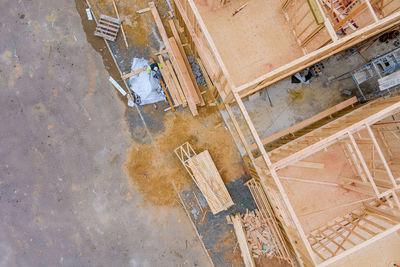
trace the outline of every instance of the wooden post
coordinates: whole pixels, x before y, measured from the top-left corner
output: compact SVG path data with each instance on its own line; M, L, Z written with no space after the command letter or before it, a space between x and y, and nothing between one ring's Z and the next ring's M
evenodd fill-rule
M127 38L126 37L125 32L123 27L122 22L120 18L118 10L116 4L114 0L112 0L113 6L115 11L117 15L117 17L121 22L121 31L123 35L123 37L125 44L126 48L128 48Z
M380 192L379 192L371 175L367 165L357 145L353 136L349 131L348 134L348 135L352 143L358 157L371 184L373 188L375 193L378 197L380 196Z

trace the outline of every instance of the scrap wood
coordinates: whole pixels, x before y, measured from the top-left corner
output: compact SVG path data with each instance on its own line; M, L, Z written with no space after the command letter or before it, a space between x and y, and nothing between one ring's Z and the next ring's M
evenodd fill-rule
M232 14L232 16L234 16L249 4L247 3L244 4L235 10Z
M120 27L121 27L121 31L123 35L124 40L126 48L128 48L127 38L126 37L125 32L123 27L122 22L120 18L118 10L114 0L112 0L114 9L116 13L117 17L121 22Z
M253 257L257 258L258 256L267 255L270 259L278 254L276 252L277 248L274 241L267 224L263 221L258 210L252 211L250 212L246 209L246 213L241 216L242 223L243 223L247 238Z
M148 69L146 68L141 68L139 69L138 69L130 73L125 74L121 75L122 80L123 79L126 79L130 77L134 76Z

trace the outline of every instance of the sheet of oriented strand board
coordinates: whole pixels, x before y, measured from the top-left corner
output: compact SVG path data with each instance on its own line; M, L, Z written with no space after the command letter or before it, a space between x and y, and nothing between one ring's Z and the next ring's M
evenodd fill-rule
M272 0L267 2L264 0L237 0L233 1L221 8L214 10L207 5L207 1L198 0L194 0L196 6L222 58L235 86L239 86L252 80L300 57L303 56L303 51L299 46L281 9L281 1L277 0ZM232 16L233 11L246 3L249 3L241 11L234 16Z
M232 200L212 159L208 151L206 150L191 158L192 159L187 162L192 171L197 184L200 190L205 197L210 207L211 211L215 214L221 211L226 209L234 204Z
M341 216L363 204L361 202L347 206L342 205L355 202L369 197L353 191L349 191L339 186L322 185L282 180L284 188L305 232L307 234L312 230L325 225L328 221ZM301 167L290 166L278 171L278 175L282 177L287 177L298 178L313 181L327 182L337 184L341 184L345 181L339 177L354 177L357 175L354 171L344 155L340 145L334 144L328 148L327 153L323 150L303 160L318 163L323 163L325 167L322 169L300 168Z

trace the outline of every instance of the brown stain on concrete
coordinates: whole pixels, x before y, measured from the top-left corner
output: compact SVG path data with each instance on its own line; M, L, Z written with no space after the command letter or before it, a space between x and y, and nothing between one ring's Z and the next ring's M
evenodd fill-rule
M125 171L129 176L133 187L138 189L143 195L145 200L157 205L168 205L175 201L177 196L172 186L172 181L180 191L187 185L192 182L190 177L177 157L174 153L174 149L188 141L197 153L207 150L209 151L221 176L225 183L235 179L241 176L243 172L243 164L232 139L229 132L221 125L222 121L216 109L214 109L214 114L209 114L204 111L203 116L193 117L190 112L172 113L167 114L164 121L165 132L154 138L155 144L145 144L133 143L131 147L127 150L127 159L125 163Z

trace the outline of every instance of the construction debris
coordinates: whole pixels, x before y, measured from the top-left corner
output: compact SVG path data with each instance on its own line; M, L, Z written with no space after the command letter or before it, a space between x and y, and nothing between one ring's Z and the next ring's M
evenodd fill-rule
M250 212L247 209L245 214L241 215L242 220L246 234L247 240L251 249L252 255L255 259L265 254L269 258L276 256L276 246L273 240L270 232L266 223L264 223L257 209Z

